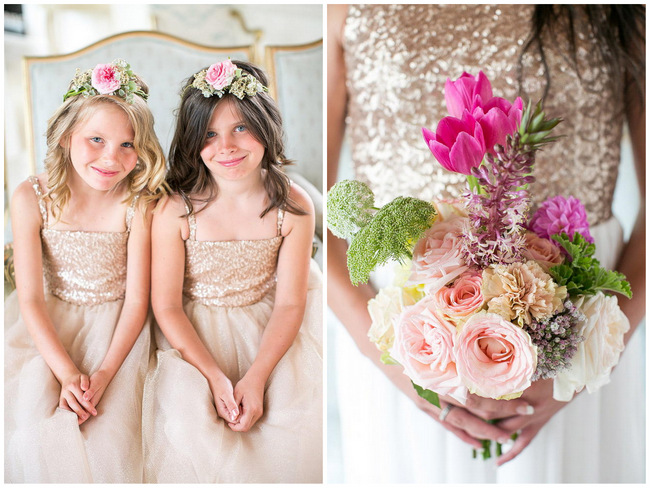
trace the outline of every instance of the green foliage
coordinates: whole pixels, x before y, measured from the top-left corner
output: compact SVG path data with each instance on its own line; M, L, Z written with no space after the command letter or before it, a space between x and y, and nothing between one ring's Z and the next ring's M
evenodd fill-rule
M631 287L622 273L605 269L600 264L598 260L592 257L595 251L595 245L590 243L579 233L575 232L572 241L564 231L561 235L557 234L551 237L560 244L567 251L572 259L560 265L551 268L550 273L554 280L560 285L566 286L569 296L584 295L592 295L600 291L607 291L620 293L630 298L632 297Z
M430 390L423 388L416 384L412 382L412 384L419 396L423 398L436 407L441 408L440 405L438 394Z
M536 149L543 145L557 140L560 137L549 137L551 132L562 120L561 118L547 119L544 110L543 112L540 100L533 110L530 100L522 113L522 117L518 131L521 137L520 142Z
M350 238L371 221L374 211L374 195L370 188L364 183L354 180L343 180L332 187L327 195L327 215L328 227L333 234L344 239Z
M355 285L368 282L370 272L390 259L401 261L412 258L412 249L415 243L421 236L435 221L436 211L432 204L425 201L409 197L397 197L393 201L381 208L368 224L355 234L348 249L348 266L351 282Z

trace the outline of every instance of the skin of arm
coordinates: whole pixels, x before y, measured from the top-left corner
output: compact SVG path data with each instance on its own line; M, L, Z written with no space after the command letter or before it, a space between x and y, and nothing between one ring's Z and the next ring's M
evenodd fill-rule
M134 216L127 246L127 267L126 290L124 304L108 350L98 370L90 376L90 387L84 394L84 399L90 401L96 406L100 401L106 389L130 352L142 329L147 315L149 304L151 253L151 209L147 209L147 215L143 216L138 210Z
M11 211L12 229L15 243L14 252L16 283L20 310L29 333L36 347L55 377L61 385L59 407L76 412L80 423L97 413L92 403L83 398L83 393L89 386L88 376L79 370L66 351L48 314L43 285L42 244L40 234L42 219L39 210L37 198L29 181L25 181L17 187L12 198Z
M221 370L213 357L203 343L183 309L182 296L185 262L184 236L189 234L186 218L179 218L186 213L179 197L172 197L160 203L154 215L152 226L152 306L157 322L168 341L180 353L184 360L196 367L207 380L213 396L218 415L228 421L235 421L239 414L238 404L234 400L232 383Z
M624 247L616 268L625 275L630 283L633 293L633 299L617 296L620 307L630 321L630 330L623 336L626 345L645 314L645 160L645 100L640 100L634 90L627 89L626 111L640 192L640 208L630 238ZM534 406L536 412L530 417L513 416L498 423L500 427L513 433L521 431L512 448L498 459L497 463L500 465L513 459L531 442L537 433L554 414L568 403L555 401L552 397L553 385L552 379L535 382L522 396Z
M377 294L371 285L353 286L349 279L346 264L347 242L336 237L328 231L327 249L328 278L327 283L328 305L347 329L361 352L367 357L406 395L426 413L438 421L440 410L417 395L408 378L398 366L389 367L380 362L381 354L366 336L372 322L367 309L367 302ZM345 85L346 71L342 43L342 31L347 13L347 5L328 5L327 94L327 168L328 188L335 184L345 128L347 93ZM507 439L508 433L502 429L484 422L482 418L516 414L527 409L528 403L523 400L511 400L503 407L499 402L470 395L466 407L471 405L476 413L481 413L484 417L475 415L452 399L441 397L443 407L447 402L456 405L441 425L475 448L481 448L480 439Z
M278 255L276 294L272 312L269 321L264 330L257 355L253 363L242 379L234 386L235 401L242 406L242 413L238 421L230 424L231 430L246 432L258 421L263 412L264 388L273 370L292 344L300 328L304 315L311 255L312 241L315 225L314 207L306 192L294 184L291 189L290 198L305 211L307 215L296 215L286 211L282 228L284 238Z

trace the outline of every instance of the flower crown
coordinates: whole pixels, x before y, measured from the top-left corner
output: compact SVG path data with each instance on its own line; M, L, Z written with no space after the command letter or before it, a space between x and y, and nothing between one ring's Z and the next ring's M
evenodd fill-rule
M268 92L268 88L263 85L258 79L251 75L244 72L228 59L214 64L208 68L200 71L194 75L194 80L191 86L202 92L203 96L207 98L216 95L220 98L226 93L230 93L242 100L245 95L254 96L258 93L264 92Z
M80 94L86 97L93 96L98 94L119 96L129 103L133 103L133 94L138 95L146 101L148 99L148 95L137 82L137 79L127 62L121 59L117 59L109 64L97 64L93 69L89 69L83 72L77 67L75 76L71 82L71 89L63 96L63 102L69 98Z

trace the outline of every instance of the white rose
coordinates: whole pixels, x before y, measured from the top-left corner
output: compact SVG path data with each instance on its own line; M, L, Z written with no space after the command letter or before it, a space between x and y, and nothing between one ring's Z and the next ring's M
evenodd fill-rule
M368 305L368 310L372 320L371 326L368 332L368 336L371 342L375 343L378 349L384 352L393 346L394 338L393 319L399 315L404 307L405 298L409 305L415 302L408 295L404 296L401 288L397 287L387 287L381 289L374 299L369 300Z
M624 348L623 336L629 330L630 326L628 319L619 308L616 296L606 296L600 292L590 297L579 297L574 303L587 319L580 327L579 332L585 339L578 344L576 353L572 359L570 367L562 371L555 377L553 397L559 401L571 401L574 392L579 392L586 386L588 392L592 393L609 382L611 370L618 363L620 355Z

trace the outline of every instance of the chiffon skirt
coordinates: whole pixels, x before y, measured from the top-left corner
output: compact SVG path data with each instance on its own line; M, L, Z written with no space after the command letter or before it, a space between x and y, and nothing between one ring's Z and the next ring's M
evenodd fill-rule
M443 428L399 392L370 361L363 357L341 325L335 330L338 410L342 451L340 471L344 482L497 483L588 483L609 482L644 483L645 474L645 326L641 324L626 347L609 383L594 394L583 392L561 410L545 425L532 442L517 458L498 468L493 460L472 459L471 447ZM597 257L605 267L613 268L622 247L622 231L617 220L610 220L590 230L597 243Z
M277 365L267 383L263 415L248 432L233 432L217 414L207 380L196 368L182 359L180 353L172 348L156 326L157 356L146 383L144 424L145 482L185 483L193 482L228 483L253 482L289 482L314 483L322 481L322 290L320 272L314 269L310 275L306 309L302 325L292 345ZM255 359L263 332L273 310L274 290L259 302L245 307L215 307L187 300L184 306L185 312L221 369L235 385L244 375Z
M85 482L143 482L143 461L141 441L142 392L151 350L150 320L146 323L133 348L104 394L97 408L98 414L79 426L76 414L58 407L61 388L59 383L37 350L19 313L17 296L15 291L5 302L5 482L57 482L62 483ZM123 301L116 301L94 306L77 306L47 294L46 301L48 313L64 346L73 361L82 372L90 375L98 369L107 351L122 308Z

